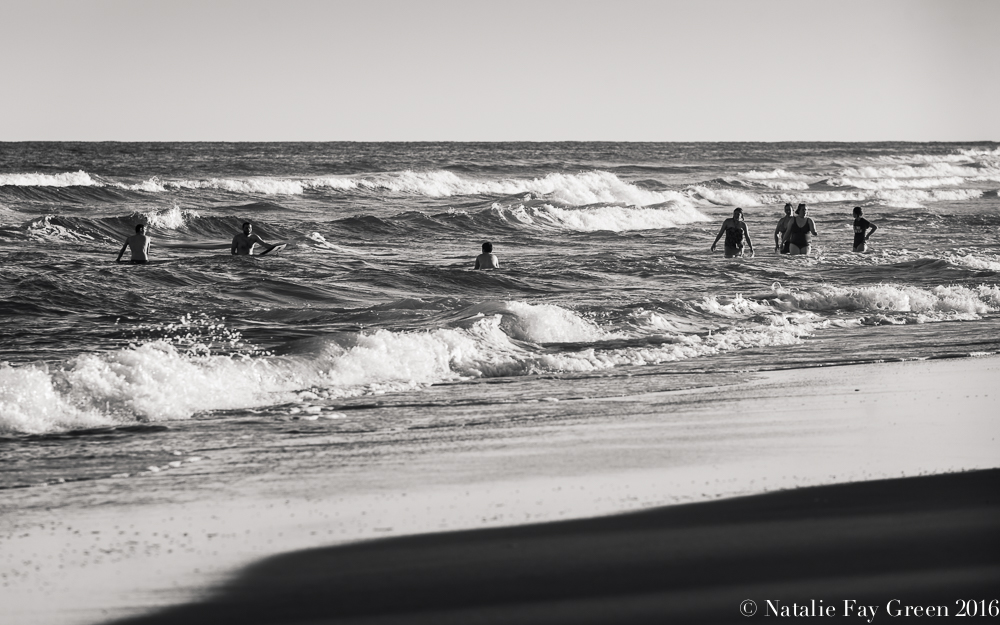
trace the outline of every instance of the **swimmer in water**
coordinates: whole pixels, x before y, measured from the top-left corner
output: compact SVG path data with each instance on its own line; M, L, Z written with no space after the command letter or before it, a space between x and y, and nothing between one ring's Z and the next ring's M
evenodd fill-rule
M474 268L475 270L486 269L499 269L499 262L497 257L492 252L493 247L491 242L484 242L482 245L482 253L476 259Z
M784 216L778 222L774 231L775 253L785 254L789 254L789 246L787 242L783 244L781 242L781 237L787 229L789 223L794 220L792 213L792 207L791 203L786 203L784 207Z
M860 207L854 207L853 212L854 219L853 226L854 235L853 248L853 252L861 253L867 251L867 240L874 234L878 227L867 220L863 216L863 209ZM870 227L870 232L865 233Z
M148 263L148 256L150 244L150 239L145 233L145 224L138 224L135 228L136 234L128 237L125 241L117 257L116 262L120 262L127 247L131 249L131 258L130 262L133 264L144 264Z
M744 250L743 240L745 239L750 252L750 257L753 258L754 254L751 238L747 227L743 218L743 208L735 208L732 218L728 218L724 221L716 238L711 247L711 251L716 251L716 246L723 234L726 235L724 246L726 258L742 257Z
M246 222L242 224L243 232L235 236L232 241L231 252L232 255L253 255L255 245L259 243L263 246L268 248L268 251L276 246L271 245L262 240L259 235L252 233L253 227L251 223Z
M809 255L811 248L811 236L818 236L813 220L806 216L807 209L805 204L799 204L796 210L796 215L794 219L790 221L783 238L783 241L789 243L789 255Z

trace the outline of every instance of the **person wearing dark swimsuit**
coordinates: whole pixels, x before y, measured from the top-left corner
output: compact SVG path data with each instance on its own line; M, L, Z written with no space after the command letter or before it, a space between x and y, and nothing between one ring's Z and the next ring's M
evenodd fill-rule
M726 234L725 246L725 258L742 257L744 245L743 246L744 237L749 250L751 259L754 255L753 247L748 229L744 221L742 208L735 208L732 218L728 218L724 221L716 238L711 247L711 251L716 251L716 247L721 237Z
M799 204L796 212L796 216L789 224L786 230L783 240L789 243L789 255L810 255L811 236L818 236L813 219L806 217L807 209L805 204Z
M854 233L853 252L859 253L867 251L867 241L878 228L878 227L867 220L863 216L863 211L861 207L854 207L853 212L854 219L853 228ZM870 232L865 233L870 227Z
M791 203L785 203L784 210L785 215L781 218L777 224L774 232L775 248L775 253L785 254L789 254L789 244L780 242L781 237L786 230L789 223L795 219L792 216L792 207Z

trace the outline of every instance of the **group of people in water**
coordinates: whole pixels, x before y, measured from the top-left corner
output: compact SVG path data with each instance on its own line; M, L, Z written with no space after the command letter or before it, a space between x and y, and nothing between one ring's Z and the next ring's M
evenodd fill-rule
M794 255L809 255L811 247L811 237L818 236L814 221L807 216L806 204L799 204L793 217L791 202L784 205L785 215L778 221L774 233L775 253ZM720 239L725 235L724 250L726 258L743 257L745 246L753 258L754 252L751 237L745 221L742 208L735 208L733 217L725 219L710 249L714 252ZM125 249L131 249L131 264L144 264L148 262L150 239L146 234L144 223L135 227L136 233L126 239L118 255L117 262L121 262ZM263 253L267 253L277 246L266 243L258 234L254 234L251 222L243 222L242 232L233 237L231 248L231 255L254 255L254 249L257 244L267 248ZM866 252L867 242L878 227L865 219L862 207L855 207L853 211L854 219L854 252ZM476 258L474 269L499 269L499 262L489 241L482 244L482 253Z
M138 224L135 228L135 234L126 239L117 257L117 262L121 262L122 257L126 249L131 249L131 264L148 264L150 238L145 234L145 224ZM267 253L278 246L266 243L258 234L253 233L253 225L249 222L243 222L242 227L242 232L234 236L231 246L231 255L254 255L254 249L257 244L267 248L263 253Z
M811 238L818 235L814 222L807 214L806 204L799 204L793 217L791 203L786 203L784 207L785 215L778 221L774 233L775 254L809 255L811 250ZM726 258L740 257L744 256L744 243L752 258L754 252L749 230L745 222L742 208L735 208L733 217L725 219L710 249L714 252L720 239L725 235L724 250ZM856 206L853 210L854 221L853 226L854 238L852 251L860 253L867 251L867 241L878 228L863 217L863 209Z

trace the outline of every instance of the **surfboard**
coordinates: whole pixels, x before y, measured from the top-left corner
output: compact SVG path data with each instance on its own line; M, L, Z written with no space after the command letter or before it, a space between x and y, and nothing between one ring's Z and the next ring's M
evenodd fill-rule
M262 256L266 255L270 253L277 253L283 250L288 245L285 243L275 245L275 246L266 250L257 256Z

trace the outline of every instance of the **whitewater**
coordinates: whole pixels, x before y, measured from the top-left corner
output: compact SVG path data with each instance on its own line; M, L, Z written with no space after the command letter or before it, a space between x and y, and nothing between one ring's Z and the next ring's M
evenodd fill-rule
M647 390L696 383L705 374L994 354L1000 345L1000 148L995 144L586 144L74 144L0 143L0 436L7 446L103 432L141 432L154 446L157 427L240 428L247 418L280 424L315 420L348 433L434 420L435 402L466 403L487 383L532 382L526 402L615 393L624 379ZM819 231L812 257L789 258L773 254L773 231L785 202L806 203ZM738 206L744 208L757 256L729 261L708 251L721 223ZM289 244L278 256L231 257L230 241L245 220L268 242ZM149 265L115 264L117 250L140 222L153 240ZM859 205L879 228L867 254L852 254L851 208ZM478 273L471 268L484 240L492 242L502 270ZM368 407L407 406L398 424L370 421ZM486 419L491 406L525 398L497 391L477 400ZM429 400L429 389L445 387L448 398ZM7 486L33 479L18 473Z

